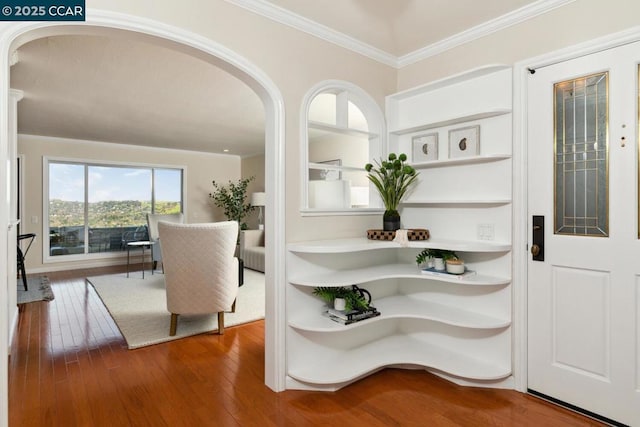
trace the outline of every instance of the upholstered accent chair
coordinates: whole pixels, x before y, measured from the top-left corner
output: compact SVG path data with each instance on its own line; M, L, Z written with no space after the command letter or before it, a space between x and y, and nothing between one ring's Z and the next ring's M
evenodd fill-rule
M244 267L258 271L263 272L265 271L265 230L242 230L240 233L240 246L239 250L240 256L244 263Z
M194 315L218 313L218 334L224 334L224 311L235 311L235 301L238 291L238 259L234 256L238 232L238 223L234 221L227 221L215 223L184 224L159 221L158 226L159 236L162 242L167 302L167 309L171 314L170 335L176 335L178 315Z
M162 251L158 233L158 222L163 221L177 223L184 223L184 216L181 212L176 214L147 214L147 219L148 237L150 241L156 243L151 245L151 251L154 271L157 268L158 262L162 262ZM163 265L163 271L164 269L164 263Z

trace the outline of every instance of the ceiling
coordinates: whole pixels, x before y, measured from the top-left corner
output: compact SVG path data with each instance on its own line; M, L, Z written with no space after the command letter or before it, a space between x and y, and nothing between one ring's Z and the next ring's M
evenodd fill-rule
M18 133L157 147L162 147L247 156L264 153L264 111L259 97L241 81L209 63L174 50L125 37L114 31L114 36L58 36L38 39L21 46L18 51L18 61L11 69L11 88L24 90L24 98L18 105ZM302 2L298 0L253 0L276 11L315 22L395 57L423 48L536 2L528 0L332 0L321 2Z
M536 0L347 0L311 1L288 0L268 0L268 2L330 28L338 31L390 54L398 57L430 45L474 27L536 2Z

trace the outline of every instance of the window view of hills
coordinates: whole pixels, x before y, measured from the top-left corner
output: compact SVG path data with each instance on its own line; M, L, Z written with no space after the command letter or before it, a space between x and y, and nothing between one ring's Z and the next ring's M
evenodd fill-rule
M146 214L151 212L151 201L144 201L129 200L125 201L104 201L88 204L88 210L89 226L93 228L99 228L126 227L146 224ZM81 202L52 199L49 205L49 215L50 227L61 227L84 224L84 210L85 204ZM180 202L168 201L155 201L155 213L164 214L179 213L181 209Z

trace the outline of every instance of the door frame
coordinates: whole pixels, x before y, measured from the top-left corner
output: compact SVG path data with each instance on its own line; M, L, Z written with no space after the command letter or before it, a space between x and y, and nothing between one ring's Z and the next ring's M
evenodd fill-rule
M528 386L528 372L527 368L528 358L527 337L528 323L527 293L528 285L528 243L529 239L527 194L528 190L528 181L527 177L528 165L527 151L528 147L527 126L528 108L527 77L537 69L631 43L640 41L640 25L626 30L518 62L514 64L513 83L513 206L514 227L513 232L513 315L514 327L513 372L516 391L527 392Z

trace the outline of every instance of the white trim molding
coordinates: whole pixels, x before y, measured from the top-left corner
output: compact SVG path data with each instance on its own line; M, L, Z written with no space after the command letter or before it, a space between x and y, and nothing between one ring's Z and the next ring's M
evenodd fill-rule
M398 58L398 69L439 54L451 49L528 20L575 1L576 0L540 0L494 19L442 40L438 42L422 48Z
M264 0L225 0L228 2L262 16L277 22L291 27L352 51L358 53L382 63L393 67L397 67L397 58L393 55L341 32L333 29Z
M290 11L265 0L224 0L230 3L272 20L291 27L362 55L379 62L399 69L467 43L538 16L575 1L576 0L539 0L523 7L427 46L399 57L368 44L348 35Z

